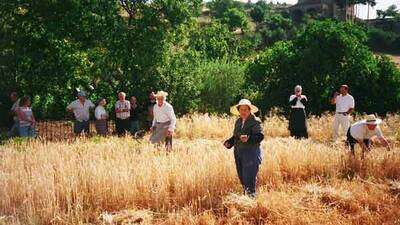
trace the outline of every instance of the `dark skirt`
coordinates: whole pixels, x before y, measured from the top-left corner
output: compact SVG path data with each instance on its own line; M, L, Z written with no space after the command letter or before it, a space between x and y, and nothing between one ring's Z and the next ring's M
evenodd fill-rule
M303 138L308 138L307 124L306 119L306 114L304 109L300 108L292 108L290 113L289 126L290 135L298 139Z
M107 120L103 119L105 120L97 120L95 121L95 125L97 133L97 134L102 135L107 135L108 131L108 125Z

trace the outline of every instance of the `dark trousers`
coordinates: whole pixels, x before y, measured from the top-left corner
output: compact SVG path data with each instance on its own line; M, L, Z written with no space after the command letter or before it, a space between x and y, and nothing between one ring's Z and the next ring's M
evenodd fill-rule
M90 130L90 126L89 121L75 121L73 129L75 134L77 135L82 133L83 132L87 134L89 134Z
M298 139L304 138L308 138L307 124L306 119L306 114L304 109L300 108L292 108L290 114L289 125L290 135L295 138Z
M120 136L124 136L128 131L129 133L130 127L130 123L129 118L127 119L122 119L116 118L115 124L116 128L117 135Z
M261 163L261 156L260 149L245 149L241 150L239 149L235 149L234 153L237 172L241 183L244 189L245 194L247 194L251 196L255 196L256 190L256 181L260 163Z
M358 142L351 134L350 131L350 127L347 132L347 136L346 145L350 147L351 152L354 156L355 152L355 144L359 143ZM363 139L364 144L368 147L370 146L370 139Z

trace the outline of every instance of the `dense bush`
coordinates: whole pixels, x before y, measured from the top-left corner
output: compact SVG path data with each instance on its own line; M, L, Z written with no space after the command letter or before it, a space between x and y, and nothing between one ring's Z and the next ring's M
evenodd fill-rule
M400 35L393 32L385 31L381 29L372 27L368 29L368 35L369 39L368 41L368 45L375 50L382 51L393 51L400 50L396 45L396 40L400 38Z
M235 31L237 29L245 30L248 28L248 24L249 24L248 18L245 12L237 9L236 8L232 8L230 9L229 9L225 12L221 21L229 26L229 27L231 31Z
M384 57L375 57L365 44L367 37L361 28L351 24L328 21L323 22L316 22L307 27L300 35L291 42L279 42L259 55L249 66L246 73L246 82L251 83L253 88L261 93L254 99L263 108L269 109L276 106L288 109L287 103L289 95L293 92L293 87L298 84L303 86L305 94L309 96L310 101L309 112L320 113L330 109L329 100L340 84L347 83L351 88L351 93L355 97L357 111L370 113L375 112L383 114L389 111L399 111L400 97L400 73L393 63Z
M295 84L301 83L312 100L310 110L317 114L329 108L327 100L338 85L343 82L349 83L357 99L357 109L364 111L372 110L382 112L396 110L398 99L398 70L384 57L377 58L366 48L367 36L358 26L335 22L318 22L311 24L310 20L304 20L301 25L294 23L289 15L278 13L263 2L255 4L245 4L230 0L214 0L208 3L212 17L206 16L200 23L197 19L202 0L149 0L93 1L89 4L79 1L0 1L0 74L1 82L0 110L3 116L6 110L1 103L6 101L7 95L14 90L33 97L35 114L40 118L60 119L66 117L65 106L75 98L76 89L83 89L89 92L89 98L94 101L102 97L108 98L111 111L118 91L125 91L129 95L136 95L140 103L145 103L149 92L163 89L170 93L169 100L173 103L178 114L196 111L224 112L241 97L248 97L256 100L263 108L286 107L287 98ZM369 43L383 44L381 40L388 40L400 47L400 39L391 38L390 34L372 30L369 34ZM250 15L258 23L254 32L253 27L239 34L232 32L237 28L246 29ZM369 85L370 81L390 87L391 97L378 86ZM244 74L244 67L254 59ZM377 103L376 99L384 99L383 103Z
M235 103L244 93L242 88L244 84L244 71L245 67L243 64L228 62L221 60L217 61L202 64L196 71L198 75L200 84L201 84L200 93L198 96L201 103L199 109L202 112L208 112L227 113L231 104Z

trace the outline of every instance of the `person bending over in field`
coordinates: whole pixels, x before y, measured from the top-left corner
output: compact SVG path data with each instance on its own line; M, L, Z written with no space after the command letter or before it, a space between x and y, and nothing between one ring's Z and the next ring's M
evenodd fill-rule
M153 144L160 144L164 142L167 150L172 150L172 136L173 136L176 124L176 118L173 107L169 104L166 100L168 93L163 91L159 91L155 96L158 102L154 105L153 112L154 116L151 129L150 127L151 132L150 141Z
M234 147L234 155L237 172L245 194L255 198L256 192L256 179L262 159L260 144L264 138L263 130L260 119L253 115L259 110L256 106L252 105L250 101L246 99L242 99L237 105L233 106L230 110L232 114L239 116L235 123L234 129L232 137L224 142L224 146L229 149Z
M381 119L377 119L374 115L368 115L366 119L353 124L347 131L347 139L346 143L350 148L352 154L355 155L355 144L359 144L362 149L362 158L364 158L364 153L370 151L371 138L376 135L388 150L391 150L387 139L383 135L379 125L382 121Z
M87 135L90 131L90 126L89 122L90 116L90 109L93 109L95 106L91 101L86 99L86 94L84 91L80 91L79 93L78 91L78 99L74 101L67 106L67 111L73 112L74 114L75 120L73 130L76 135L80 135L83 131Z

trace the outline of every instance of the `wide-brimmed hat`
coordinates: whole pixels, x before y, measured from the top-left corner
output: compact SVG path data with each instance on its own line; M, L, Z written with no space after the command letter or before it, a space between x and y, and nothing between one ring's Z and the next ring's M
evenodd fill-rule
M155 97L167 97L168 95L168 93L164 91L158 91L155 95Z
M371 114L372 115L367 115L366 119L362 121L365 123L369 125L379 125L382 121L382 120L378 118L377 119L375 115Z
M238 108L239 106L244 105L249 106L252 114L257 113L259 109L250 102L250 100L246 99L241 99L238 104L235 105L230 108L230 112L235 115L240 115Z

